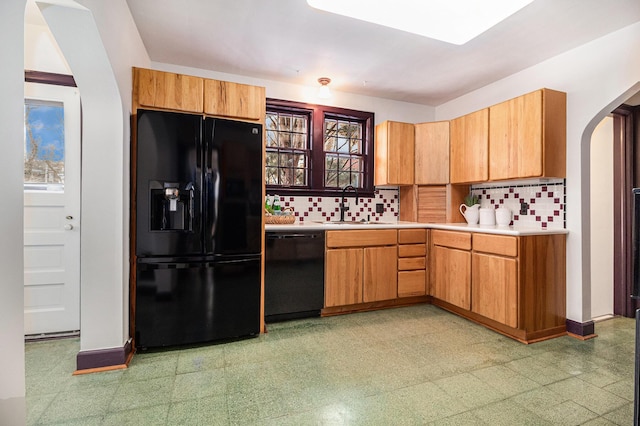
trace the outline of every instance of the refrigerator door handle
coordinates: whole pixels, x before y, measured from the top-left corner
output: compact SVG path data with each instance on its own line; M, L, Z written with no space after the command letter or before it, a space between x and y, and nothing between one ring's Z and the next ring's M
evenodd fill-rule
M213 239L216 234L216 230L218 219L219 208L220 188L220 182L221 178L219 169L218 164L218 155L212 155L213 168L212 173L213 186L212 190L213 200L213 204L211 224L211 238Z

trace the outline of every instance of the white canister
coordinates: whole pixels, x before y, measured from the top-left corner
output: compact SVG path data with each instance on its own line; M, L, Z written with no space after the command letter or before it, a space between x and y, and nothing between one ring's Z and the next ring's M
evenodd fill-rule
M507 226L511 223L512 215L512 211L505 207L501 207L495 210L495 216L496 224L499 226Z
M479 211L479 224L482 225L495 225L496 223L495 209L493 208L480 208Z

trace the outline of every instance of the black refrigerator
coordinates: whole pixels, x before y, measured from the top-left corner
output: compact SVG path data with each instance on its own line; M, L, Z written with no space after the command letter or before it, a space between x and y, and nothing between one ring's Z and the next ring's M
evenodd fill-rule
M162 111L138 110L136 139L135 248L134 324L136 349L142 349L197 344L255 335L260 333L262 182L262 126L257 124Z

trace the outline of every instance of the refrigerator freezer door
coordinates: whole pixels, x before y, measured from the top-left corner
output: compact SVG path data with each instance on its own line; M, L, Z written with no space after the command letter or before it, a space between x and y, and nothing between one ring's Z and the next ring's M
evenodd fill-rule
M263 149L262 126L258 124L236 121L207 118L205 122L205 161L205 205L204 214L205 218L204 235L205 253L224 256L259 254L261 250L263 203L262 194L263 170L262 155Z
M201 170L202 154L201 142L202 120L200 116L162 111L138 110L137 121L136 178L136 256L147 256L197 255L202 253L202 229L201 200L202 174Z
M212 263L139 263L137 278L135 324L135 342L137 349L142 349L202 343L260 334L260 258L250 260Z

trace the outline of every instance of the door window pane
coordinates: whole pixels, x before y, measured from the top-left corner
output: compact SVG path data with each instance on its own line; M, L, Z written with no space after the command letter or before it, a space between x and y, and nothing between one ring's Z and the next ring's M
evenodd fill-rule
M24 141L24 183L26 189L63 190L64 186L65 166L64 158L65 154L64 133L64 108L62 103L37 100L25 100L24 119L25 134Z

